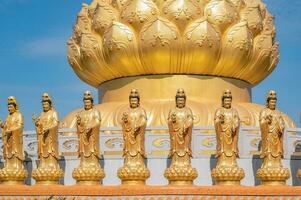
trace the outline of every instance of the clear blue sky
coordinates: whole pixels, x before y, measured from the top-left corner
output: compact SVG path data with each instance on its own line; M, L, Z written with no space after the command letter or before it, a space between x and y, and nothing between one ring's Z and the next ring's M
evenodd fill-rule
M52 95L55 102L55 107L60 112L61 119L68 113L73 110L82 106L82 92L88 89L92 90L96 94L96 90L80 81L69 66L66 56L66 42L70 36L76 16L81 7L82 2L90 3L92 1L81 0L0 0L0 67L1 71L0 84L0 116L3 120L7 114L6 102L8 96L15 95L18 99L25 117L25 127L27 130L33 128L31 117L32 112L39 113L41 110L40 100L42 92L47 91ZM281 47L280 51L281 55L280 63L274 72L265 80L253 89L253 102L257 103L264 104L266 93L269 89L273 88L278 92L279 98L279 108L291 116L299 126L299 115L301 112L301 53L301 28L300 24L301 18L301 12L297 10L301 9L301 0L265 0L270 12L276 15L277 39L280 43Z

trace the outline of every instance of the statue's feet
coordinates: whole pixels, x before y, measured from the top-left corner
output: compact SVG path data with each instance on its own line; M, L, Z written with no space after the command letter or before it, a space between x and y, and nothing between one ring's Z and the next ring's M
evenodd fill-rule
M150 177L150 172L144 165L140 165L134 166L125 165L119 169L117 173L119 178L122 180L122 184L125 185L145 185L145 180Z
M258 169L256 175L260 180L261 178L262 185L284 185L286 184L286 180L290 177L290 173L288 169L287 168L279 167L266 167Z
M100 184L100 182L105 176L105 174L102 168L100 167L96 167L92 166L94 167L79 167L74 169L72 175L75 180L76 178L77 184L82 185L96 185Z
M0 181L2 181L1 185L2 184L11 185L20 185L24 184L24 180L27 178L28 174L28 172L24 169L17 169L19 170L8 168L4 168L0 170Z
M42 185L49 185L58 184L60 178L61 179L63 177L64 173L62 169L48 168L36 168L32 173L32 177L36 180L37 184Z
M198 176L197 170L190 165L182 166L175 165L171 165L170 167L165 170L164 176L169 180L169 184L172 185L191 185L193 184L193 180Z
M216 185L240 185L240 181L245 177L245 174L243 169L238 167L239 166L218 166L212 170L211 175L214 180Z

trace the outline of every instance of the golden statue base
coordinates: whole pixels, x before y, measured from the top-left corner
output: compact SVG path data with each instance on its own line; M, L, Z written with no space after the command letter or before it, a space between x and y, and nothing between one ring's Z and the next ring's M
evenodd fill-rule
M2 183L0 184L7 185L22 185L24 184L24 180L27 178L28 174L28 173L25 169L17 170L13 170L6 168L4 168L0 170L0 181L2 181Z
M215 184L218 185L240 185L240 181L244 178L245 174L243 169L236 166L230 167L221 166L214 168L211 173L212 178L215 180Z
M165 170L164 176L169 180L169 184L172 185L177 185L181 186L186 185L193 185L193 181L198 175L197 170L190 165L184 166L171 165L170 167Z
M99 185L100 184L100 180L98 181L78 181L77 180L76 185Z
M38 185L52 185L59 184L59 178L60 180L63 176L64 175L63 170L59 169L45 168L39 168L35 170L34 170L32 174L32 176L36 181Z
M174 186L186 186L193 185L193 181L175 181L169 180L169 185Z
M288 169L286 168L281 167L271 168L265 167L267 168L261 168L257 171L256 175L260 180L261 178L262 185L286 185L286 180L290 177L290 173Z
M215 184L215 185L222 186L238 186L242 185L240 184L240 180L238 181L230 181L226 180L218 181L216 179Z
M101 180L105 177L105 173L104 173L103 169L102 169L98 167L85 167L87 168L77 167L79 168L75 168L72 174L73 178L76 179L78 185L99 185Z
M59 181L58 180L56 181L50 181L44 180L46 181L36 181L36 185L59 185Z
M144 166L129 166L127 165L120 168L117 173L119 178L122 180L122 185L145 185L145 180L150 177L150 173L148 169Z
M24 181L4 181L0 183L2 184L0 185L24 185Z
M130 186L145 185L145 181L133 180L122 180L122 185Z

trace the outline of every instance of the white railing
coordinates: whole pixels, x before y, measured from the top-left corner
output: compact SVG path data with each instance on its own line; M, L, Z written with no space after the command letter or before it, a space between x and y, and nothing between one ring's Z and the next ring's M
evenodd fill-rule
M156 127L147 127L146 130L145 145L146 153L148 158L167 158L169 147L169 139L168 128L165 126L158 126ZM194 158L210 157L215 151L216 140L215 137L215 131L213 126L196 126L193 128L192 149ZM123 139L122 138L122 131L120 127L108 127L100 129L100 134L101 150L105 158L121 158L122 154ZM240 128L239 144L240 154L240 158L248 158L259 154L260 144L260 132L259 127L244 126ZM61 155L68 159L75 159L77 150L77 137L75 129L61 128L63 129L59 129L59 147ZM285 158L289 159L292 155L297 156L301 155L301 128L289 128L285 130L284 144L285 154ZM37 156L37 143L35 131L24 131L24 150L29 157L36 158ZM0 145L2 144L2 139Z

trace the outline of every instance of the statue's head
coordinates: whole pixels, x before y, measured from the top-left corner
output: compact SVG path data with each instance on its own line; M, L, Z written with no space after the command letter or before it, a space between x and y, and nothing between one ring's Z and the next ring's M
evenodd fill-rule
M43 111L46 112L52 109L52 100L49 94L47 93L43 93L42 98L42 103Z
M226 90L223 92L222 99L222 107L227 108L231 108L232 104L232 94L230 90Z
M11 96L9 97L8 98L8 110L10 114L12 114L18 110L19 108L18 109L18 104L16 98L17 97Z
M136 108L140 106L140 97L139 93L137 89L132 89L130 93L129 98L130 107L132 108Z
M94 99L93 101L93 96L91 91L86 91L84 94L83 100L84 104L84 108L85 110L89 110L93 108L93 103Z
M176 107L180 108L184 108L186 105L186 96L185 92L183 88L179 88L181 89L178 89L175 97L176 105Z
M274 110L276 109L277 97L276 92L274 90L270 90L268 93L266 101L266 105L269 109Z

